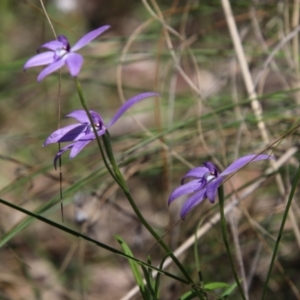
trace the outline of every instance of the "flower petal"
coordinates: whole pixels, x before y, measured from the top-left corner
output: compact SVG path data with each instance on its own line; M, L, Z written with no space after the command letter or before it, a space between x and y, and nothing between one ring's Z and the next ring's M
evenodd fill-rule
M41 71L38 76L37 81L39 82L45 78L45 77L59 69L65 64L64 59L60 59L55 62L52 63Z
M109 25L105 25L88 33L78 40L75 44L71 49L72 52L74 52L80 49L89 43L105 31L111 27Z
M73 124L59 129L55 131L48 137L44 143L44 147L51 143L60 142L68 142L77 140L77 138L82 134L86 134L84 133L88 125L86 124Z
M203 165L208 169L210 174L216 177L218 176L218 171L214 163L210 162L204 162Z
M251 154L246 156L245 156L238 159L226 168L220 175L221 176L225 176L240 169L249 163L261 160L270 159L274 159L274 157L269 155L263 154L258 155L256 154Z
M91 133L83 135L79 140L82 141L90 141L96 139L95 135L92 128L91 129L90 128L91 132ZM105 134L106 130L106 128L104 128L100 130L97 130L97 134L99 137Z
M71 149L73 147L75 143L71 143L73 144L70 144L64 147L59 151L57 153L54 158L54 168L57 169L57 161L62 154L69 149Z
M160 96L159 94L152 92L149 92L145 93L139 94L126 101L120 108L114 116L109 122L106 127L108 128L112 126L128 109L138 102L146 98L156 96Z
M198 181L200 180L193 180L175 189L171 194L168 200L168 205L169 205L176 199L181 196L185 194L189 194L195 192L201 186L201 182Z
M69 53L70 49L70 45L67 37L63 35L58 35L57 37L57 41L61 42L62 46L61 48L62 48L68 51Z
M66 57L65 62L67 65L69 70L72 77L77 77L81 69L81 67L83 63L83 58L80 54L74 53L70 53L68 54L67 55L67 59Z
M206 189L206 195L208 199L211 203L214 203L215 199L217 194L218 188L221 184L224 179L223 177L219 177L215 179L207 184Z
M57 40L53 40L53 41L48 42L42 45L38 48L38 50L39 52L39 49L44 48L54 51L58 50L56 49L60 49L64 48L64 44L61 42Z
M90 143L91 140L87 141L78 141L75 143L74 143L70 153L70 158L74 158L88 143Z
M54 53L52 51L48 51L36 55L29 59L25 64L23 68L25 70L32 67L45 65L53 63L55 59L54 57Z
M180 214L181 219L184 219L187 214L197 205L202 202L205 198L205 195L206 189L204 188L197 192L187 199L182 208Z
M70 113L71 114L66 115L66 117L70 117L74 118L78 121L82 123L90 123L89 119L85 111L86 110L76 110ZM91 110L90 112L92 112Z
M183 184L184 180L189 177L202 178L205 174L209 172L209 169L205 167L198 167L194 168L187 172L184 176L181 181L181 184Z

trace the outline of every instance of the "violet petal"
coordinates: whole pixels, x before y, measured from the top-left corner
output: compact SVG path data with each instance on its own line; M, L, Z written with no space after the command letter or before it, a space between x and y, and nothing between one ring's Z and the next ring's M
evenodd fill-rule
M65 62L67 65L69 70L72 77L77 77L80 71L81 67L83 63L83 58L80 54L74 53L69 53L66 58L65 61Z
M101 128L104 127L104 122L101 116L96 112L91 110L90 113L94 124L95 124Z
M29 59L25 64L23 68L24 70L28 68L50 64L54 62L54 54L52 51L48 51L36 55Z
M71 149L74 145L76 143L71 143L73 144L70 144L64 147L59 151L56 154L54 158L54 168L57 169L57 161L61 155L69 149Z
M56 51L56 50L64 48L64 44L61 42L57 40L52 40L54 41L50 41L40 46L38 50L39 52L39 49L44 48L54 51Z
M215 164L209 161L208 162L204 162L204 166L208 168L209 172L215 176L218 174L217 168L216 168Z
M183 185L184 180L189 177L202 178L205 174L209 172L209 169L205 167L197 167L195 168L194 168L187 172L182 179L181 182Z
M108 128L112 126L128 109L138 102L146 98L156 96L161 96L157 93L152 92L149 92L145 93L139 94L131 98L124 103L117 112L114 116L109 122L106 126Z
M205 198L205 195L206 189L204 188L194 194L186 200L186 201L182 207L180 214L181 219L184 219L187 214L197 205L202 202Z
M218 177L212 181L207 183L206 190L206 195L208 199L211 203L214 203L215 199L217 194L218 188L221 184L224 179L223 177Z
M70 158L74 158L89 142L90 144L90 140L88 141L78 141L75 143L74 143L70 153Z
M55 131L48 137L44 143L44 147L45 146L51 143L62 142L68 142L76 140L80 134L84 133L88 125L86 124L73 124L59 129Z
M201 185L202 184L198 181L200 180L193 180L183 185L176 188L171 194L168 200L168 205L170 205L174 200L183 195L192 193L196 191Z
M74 118L78 121L82 123L90 123L89 119L85 111L86 110L76 110L72 112L65 116L66 118L70 117ZM92 112L91 110L90 112Z
M270 159L274 159L274 157L269 155L263 154L258 155L256 154L249 154L251 155L247 155L240 158L235 161L224 170L220 175L221 176L225 176L240 169L249 163L261 160Z
M105 31L111 27L109 25L105 25L88 33L78 40L75 44L71 49L72 52L74 52L80 49L89 43Z
M59 69L64 65L64 60L62 59L60 59L52 63L41 71L38 76L37 81L39 82L45 78L45 77Z

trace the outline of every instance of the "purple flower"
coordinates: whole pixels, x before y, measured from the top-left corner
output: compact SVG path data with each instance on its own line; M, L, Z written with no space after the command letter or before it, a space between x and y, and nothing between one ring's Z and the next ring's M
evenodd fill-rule
M62 148L56 155L54 159L54 163L55 169L58 158L66 151L70 149L70 158L74 158L85 146L96 138L92 127L87 114L84 110L76 110L65 116L75 118L80 124L73 124L62 128L55 131L48 137L44 143L44 147L45 146L51 143L62 142L72 142L72 143ZM110 121L105 125L102 118L98 113L94 111L90 111L94 126L97 132L98 136L104 135L108 128L109 128L131 107L138 102L146 98L154 96L159 96L159 94L151 92L146 93L138 94L125 102L120 108Z
M40 48L45 48L50 50L36 55L28 60L23 67L25 71L28 68L39 66L48 65L47 67L42 70L38 76L37 81L39 82L45 78L48 75L61 68L65 63L68 68L70 73L72 77L77 77L80 71L83 61L83 57L75 52L83 47L89 43L105 31L111 27L106 25L99 28L88 33L78 40L76 44L71 48L67 38L63 35L57 36L57 40L54 40L46 43L39 47L38 52Z
M171 194L168 200L168 205L170 205L174 200L183 195L188 194L192 195L187 199L182 208L180 214L180 216L183 220L187 214L197 205L207 198L212 203L214 203L218 188L222 183L226 176L244 167L246 164L260 160L271 159L275 159L272 156L263 154L258 155L256 154L251 154L246 156L245 156L238 159L226 168L223 172L219 173L215 165L211 162L205 162L203 166L194 168L189 171L182 179L181 183L182 185L174 190ZM197 178L187 183L184 183L184 180L189 177Z

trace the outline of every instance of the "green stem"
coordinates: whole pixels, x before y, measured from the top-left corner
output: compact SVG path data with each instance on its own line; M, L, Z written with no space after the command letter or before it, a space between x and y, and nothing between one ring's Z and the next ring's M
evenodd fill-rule
M240 283L234 264L230 249L228 237L227 233L227 229L226 220L224 212L224 192L222 184L218 189L219 201L220 208L221 224L223 239L227 253L232 271L239 290L241 294L243 300L246 300L243 289Z
M198 274L199 280L199 287L200 285L203 289L204 287L204 281L202 275L200 264L200 262L198 252L198 248L197 250L198 244L198 240L196 232L199 228L202 223L202 219L198 224L198 225L195 232L195 237L194 250L195 262ZM206 300L208 299L207 296L206 292L203 292L203 297L200 299Z
M277 240L275 245L272 257L267 276L266 283L265 281L262 297L261 299L264 300L266 295L269 279L270 281L271 274L275 261L278 250L283 233L283 232L288 215L289 210L296 190L300 177L300 164L299 166L296 173L296 174L292 187L287 203L286 208L284 212L283 217L280 228L278 234Z
M118 179L118 183L127 198L135 213L141 222L166 252L171 254L170 256L181 271L189 282L193 283L191 278L185 269L174 254L172 252L146 220L141 213L133 199L125 180L116 162L111 145L109 133L104 134L102 137L104 146L108 157L116 175Z
M187 272L179 261L166 244L162 241L160 237L155 231L149 224L140 212L133 199L130 192L125 180L120 170L119 169L115 159L113 153L108 132L102 136L107 156L112 166L113 170L111 170L110 166L106 160L106 157L104 152L90 113L85 101L81 85L77 78L74 78L76 86L81 103L83 107L86 112L94 132L98 145L106 167L113 178L118 184L120 186L132 207L137 216L141 222L152 235L165 251L170 254L170 256L189 282L194 285L193 281Z
M106 159L105 152L104 154L103 148L101 144L99 136L98 136L96 128L89 110L86 103L83 93L81 85L78 79L75 77L74 79L79 97L81 102L82 106L87 114L88 117L94 133L96 138L97 143L101 154L103 158L104 163L111 176L113 177L115 181L118 181L115 175L111 169Z

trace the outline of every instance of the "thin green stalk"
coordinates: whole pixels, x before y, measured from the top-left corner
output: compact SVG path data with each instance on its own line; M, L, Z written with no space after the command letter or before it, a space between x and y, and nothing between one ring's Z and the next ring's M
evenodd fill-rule
M86 104L83 94L82 88L77 78L74 78L79 97L82 105L87 114L92 127L102 156L106 167L111 175L121 188L139 219L141 222L157 241L170 256L189 282L194 286L194 282L185 269L176 257L155 231L149 224L143 216L136 205L132 197L128 187L124 178L122 174L117 165L112 149L108 132L102 136L107 156L112 166L113 170L111 170L110 166L106 160L105 154L102 147L97 131L95 127L89 110Z
M296 173L296 174L292 187L287 203L287 205L283 215L283 217L280 228L278 234L277 240L275 245L271 261L268 272L266 281L264 285L264 288L261 300L264 300L266 295L269 279L270 281L271 273L273 268L280 243L283 233L284 228L288 215L289 210L299 181L300 177L300 164L299 166Z
M114 156L110 141L110 136L108 131L106 131L106 132L102 137L103 142L106 152L106 154L111 164L115 175L118 180L118 184L119 183L121 187L127 187L126 181L125 180L118 166Z
M107 169L116 182L118 182L118 180L113 172L110 167L106 159L105 152L104 154L103 148L101 144L100 139L97 133L97 131L89 110L86 103L83 93L81 85L77 77L74 78L74 79L79 97L81 102L82 106L87 114L88 117L94 133L96 138L97 143L100 151L103 158L104 163Z
M127 259L133 260L143 266L147 267L167 276L186 284L190 285L191 283L187 281L172 274L157 268L136 258L126 254L125 253L107 245L102 243L87 236L58 223L34 213L14 204L0 198L0 203L12 208L25 214L41 221L51 226L67 233L78 238L82 238L82 239L92 243L110 252L118 255Z
M195 233L194 253L195 258L195 262L198 274L199 280L199 285L204 288L204 281L202 275L200 264L200 260L199 258L197 246L198 244L198 240L197 235L196 233L201 225L203 220L201 219L197 226ZM206 292L203 292L203 299L206 300L208 299L207 296Z
M243 300L246 300L243 289L240 283L234 264L230 249L228 237L227 233L227 229L226 220L224 212L224 192L223 185L221 185L218 189L220 212L221 220L220 220L223 238L223 239L229 260L232 271L239 290L241 294Z
M167 253L169 253L174 262L185 276L187 280L193 283L193 281L185 269L176 257L169 248L163 241L160 237L150 225L143 216L139 210L133 199L125 180L115 160L113 152L110 141L110 137L108 133L107 133L102 136L104 146L108 157L113 168L117 178L119 179L118 182L119 185L123 191L134 211L139 219L146 228L151 234Z

